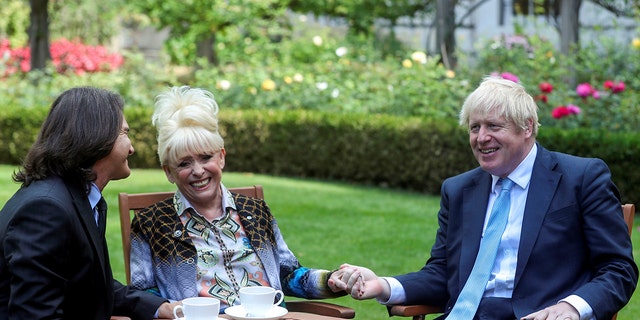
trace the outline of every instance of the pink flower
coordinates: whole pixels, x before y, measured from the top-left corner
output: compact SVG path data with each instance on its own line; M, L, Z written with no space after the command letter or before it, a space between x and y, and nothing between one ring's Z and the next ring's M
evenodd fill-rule
M553 91L553 87L550 83L546 82L544 82L539 84L539 89L544 93L550 93Z
M566 108L570 115L571 114L579 114L581 113L581 109L579 107L575 105L570 104L566 106Z
M593 95L592 94L594 90L592 86L588 83L581 83L583 84L579 84L576 89L576 92L580 97L585 98L591 95Z
M599 91L595 90L594 90L592 94L592 97L597 100L598 98L599 100L601 96Z
M515 75L511 73L506 72L502 72L504 73L501 73L501 77L505 79L510 80L517 83L519 82L519 78Z
M492 72L491 75L493 77L500 77L504 79L512 81L517 83L519 82L519 78L513 74L511 73L506 72L500 73L496 72Z

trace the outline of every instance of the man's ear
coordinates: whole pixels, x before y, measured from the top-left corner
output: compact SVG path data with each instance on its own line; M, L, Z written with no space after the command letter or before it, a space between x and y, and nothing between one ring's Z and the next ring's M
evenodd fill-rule
M526 126L525 133L529 136L531 136L533 133L533 126L534 124L533 119L527 119L526 122Z

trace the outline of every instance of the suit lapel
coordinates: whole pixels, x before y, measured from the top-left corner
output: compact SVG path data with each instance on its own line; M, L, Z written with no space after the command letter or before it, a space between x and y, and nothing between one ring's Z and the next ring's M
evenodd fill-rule
M462 288L472 269L479 249L489 197L491 190L491 175L480 169L475 177L474 177L469 185L463 189L462 220L462 239L460 269L460 287Z
M526 236L521 237L518 252L518 259L515 277L515 286L516 286L527 263L539 234L542 224L555 194L562 175L554 170L557 165L557 160L552 157L552 153L538 145L538 154L534 164L523 217L522 228L521 234Z
M72 187L68 187L73 200L75 209L80 221L84 228L91 242L91 245L94 250L102 268L105 282L107 281L108 264L109 262L107 258L106 245L104 236L102 236L94 218L93 211L90 205L87 197L84 191Z

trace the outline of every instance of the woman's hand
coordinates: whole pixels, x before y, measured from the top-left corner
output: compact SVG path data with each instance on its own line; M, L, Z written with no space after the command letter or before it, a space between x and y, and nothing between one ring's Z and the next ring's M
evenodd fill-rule
M182 303L181 301L178 301L174 302L166 302L160 305L158 309L158 318L169 319L174 319L175 317L173 313L173 309L178 305L181 305Z

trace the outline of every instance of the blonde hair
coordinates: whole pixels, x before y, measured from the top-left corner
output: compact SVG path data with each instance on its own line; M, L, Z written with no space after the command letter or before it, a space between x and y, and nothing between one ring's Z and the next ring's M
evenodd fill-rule
M210 154L224 148L224 142L219 132L217 113L219 108L212 93L203 89L182 86L173 88L158 95L155 100L155 111L152 117L152 123L157 129L158 154L161 165L174 164L181 158L190 153L197 154Z
M513 81L504 79L500 77L489 76L484 78L479 87L470 94L465 100L459 115L459 125L468 127L470 114L486 115L493 111L499 116L503 116L506 120L514 123L522 130L527 129L529 120L533 123L531 130L534 137L537 135L539 125L537 112L538 107L533 98L528 94L523 86Z

